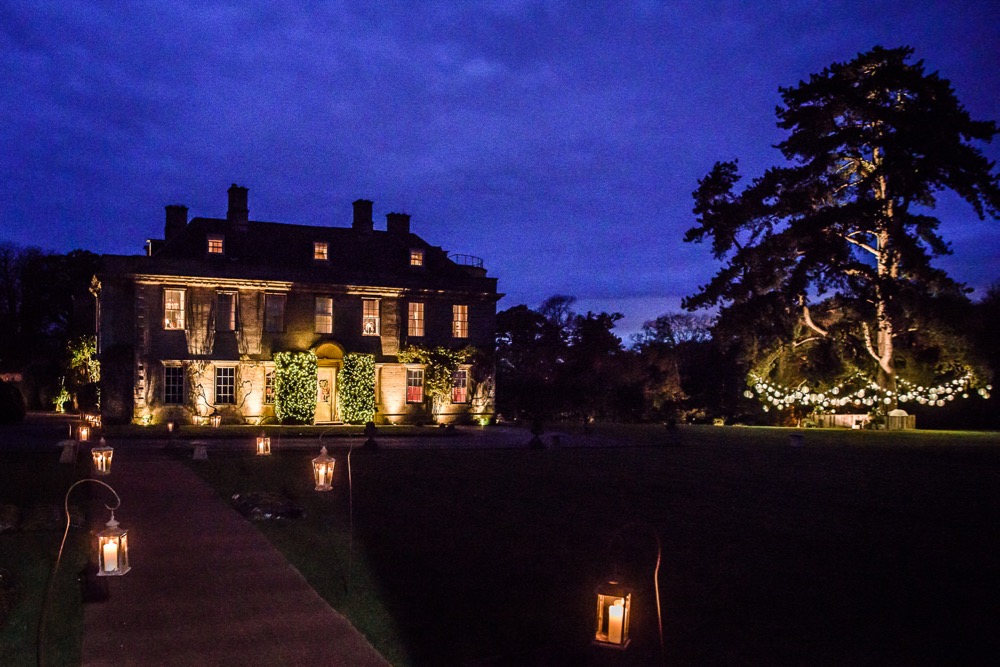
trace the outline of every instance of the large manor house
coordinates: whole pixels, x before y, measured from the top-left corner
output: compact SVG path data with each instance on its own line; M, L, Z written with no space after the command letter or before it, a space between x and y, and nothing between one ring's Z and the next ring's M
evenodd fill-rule
M488 277L479 257L449 254L411 232L410 215L387 213L384 229L375 229L372 201L355 200L350 227L315 226L250 220L247 189L234 184L229 190L226 218L189 218L186 206L167 205L162 239L147 240L145 255L105 256L99 278L98 342L102 368L102 412L108 421L203 423L216 414L225 423L265 423L275 416L276 385L274 355L280 352L312 352L316 358L316 423L343 422L338 382L346 354L370 354L375 366L375 421L379 423L446 423L488 419L493 413L493 374L476 372L466 363L453 371L450 396L431 401L424 388L424 365L400 361L398 354L409 346L492 349L498 295L496 278Z

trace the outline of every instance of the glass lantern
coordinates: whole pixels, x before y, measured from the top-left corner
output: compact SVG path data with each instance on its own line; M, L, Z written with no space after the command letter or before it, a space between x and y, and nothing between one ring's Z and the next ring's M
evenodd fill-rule
M269 456L271 453L271 447L270 438L263 435L261 435L256 438L256 455L261 456Z
M212 427L217 428L221 425L221 415L217 414L213 414L210 418L210 422Z
M110 520L106 524L106 528L98 533L98 576L116 576L125 574L129 571L128 554L127 531L120 528L118 523L112 511Z
M113 456L113 448L103 444L92 449L92 456L95 470L97 474L104 475L110 474L110 470Z
M326 447L323 446L320 453L312 462L316 491L328 491L332 489L332 483L335 460L333 457L328 456Z
M77 433L77 438L80 442L84 442L89 440L90 432L90 428L87 424L83 424L78 426Z
M630 606L632 590L616 581L610 581L599 586L595 590L597 600L596 609L596 628L593 641L595 645L623 650L627 647L630 641L629 634L629 622Z
M174 431L175 427L175 422L171 421L168 421L166 425L167 427L168 433L172 433Z

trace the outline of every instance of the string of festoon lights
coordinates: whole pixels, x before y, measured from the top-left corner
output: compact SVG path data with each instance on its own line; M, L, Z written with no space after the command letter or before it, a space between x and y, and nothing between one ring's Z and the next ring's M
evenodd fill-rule
M769 382L752 372L749 377L750 387L743 394L749 399L756 397L763 403L763 411L788 409L794 406L811 407L819 412L847 407L860 408L892 405L894 397L899 403L913 402L921 405L941 407L958 398L969 398L975 379L971 372L952 380L927 387L900 378L896 379L897 391L883 389L876 382L857 373L843 382L823 389L812 387L804 383L796 388ZM976 393L983 399L989 399L992 385L976 388Z

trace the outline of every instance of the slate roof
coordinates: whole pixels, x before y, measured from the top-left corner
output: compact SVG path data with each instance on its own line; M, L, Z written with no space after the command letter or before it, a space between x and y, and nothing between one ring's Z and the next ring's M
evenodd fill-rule
M485 270L459 264L449 259L445 251L428 243L416 234L373 230L359 230L352 227L324 227L271 222L249 221L240 226L226 219L195 217L173 239L152 241L153 256L107 258L106 268L131 273L265 280L489 293L495 294L497 279L486 276ZM211 256L207 251L207 238L212 234L224 235L224 254ZM410 267L409 255L412 248L424 249L424 266ZM313 259L314 245L317 241L328 243L328 260Z

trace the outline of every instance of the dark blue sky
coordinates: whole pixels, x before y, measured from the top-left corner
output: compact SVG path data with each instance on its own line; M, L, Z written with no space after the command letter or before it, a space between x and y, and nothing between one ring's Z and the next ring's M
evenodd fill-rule
M949 79L974 118L1000 120L1000 12L993 1L738 2L334 2L5 0L0 7L0 242L63 251L80 248L107 253L140 253L146 238L162 236L165 203L186 204L192 216L224 217L229 184L248 186L251 219L320 225L349 226L353 199L374 199L377 224L390 211L410 213L414 232L450 251L480 255L506 295L500 309L562 293L578 297L577 309L619 311L628 316L618 329L626 335L654 316L674 309L717 269L706 246L681 243L684 231L693 225L691 191L716 160L738 158L747 177L781 161L774 113L779 89L874 46L913 46L928 68ZM1000 278L1000 222L978 220L971 209L946 198L937 211L956 253L939 264L980 291ZM1000 157L1000 141L985 149L992 160Z

